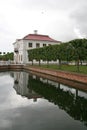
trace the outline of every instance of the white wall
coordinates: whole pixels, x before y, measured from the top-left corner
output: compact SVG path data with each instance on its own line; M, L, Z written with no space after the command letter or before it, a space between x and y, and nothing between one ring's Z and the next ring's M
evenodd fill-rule
M28 61L28 57L27 50L31 49L36 48L36 43L39 43L41 48L42 46L43 48L43 44L46 44L46 46L58 44L60 43L49 42L47 41L38 41L28 40L24 40L24 44L26 52L25 56L26 54L25 59L26 59L25 63L32 63ZM32 43L32 47L30 47L29 48L28 43ZM37 61L36 63L38 63Z
M49 42L47 41L40 41L26 40L19 40L21 41L16 41L15 45L14 43L14 48L18 48L19 52L20 53L15 53L14 51L14 58L15 62L27 64L25 63L29 63L28 59L28 55L27 50L31 49L36 48L36 43L39 43L41 48L42 46L43 48L43 44L46 44L46 46L58 44L60 43ZM29 48L28 43L32 43L32 47L30 47ZM21 59L21 57L22 57L22 58Z

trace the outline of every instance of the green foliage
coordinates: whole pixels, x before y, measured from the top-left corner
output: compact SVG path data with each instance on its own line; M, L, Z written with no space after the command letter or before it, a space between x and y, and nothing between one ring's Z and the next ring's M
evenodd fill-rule
M13 52L9 53L9 52L6 54L5 55L8 61L9 60L13 60L14 55Z
M28 50L28 57L29 61L32 61L32 66L33 64L33 60L35 56L34 55L34 50Z
M86 54L87 48L86 49L87 45L87 40L85 39L78 39L70 41L70 43L72 47L72 49L74 53L73 58L75 60L79 60L77 59L81 60L84 60L86 58Z
M2 56L1 54L3 53L0 53L0 60L7 60L5 61L9 60L13 60L14 55L13 52L7 52L7 55L4 51Z
M77 64L77 68L79 72L79 63L85 60L87 60L87 39L76 39L71 41L64 43L59 44L61 45L54 45L46 46L42 48L38 48L30 50L28 50L28 56L29 60L33 62L33 61L35 58L38 62L39 60L39 66L40 64L40 60L47 61L47 65L49 65L49 61L50 61L54 60L53 61L59 60L59 64L61 68L61 62L63 61L67 61L67 63L70 61L75 61Z
M74 59L77 63L77 69L79 72L79 62L85 60L87 56L87 40L85 39L76 39L71 41L68 43L72 46L73 56L73 61Z

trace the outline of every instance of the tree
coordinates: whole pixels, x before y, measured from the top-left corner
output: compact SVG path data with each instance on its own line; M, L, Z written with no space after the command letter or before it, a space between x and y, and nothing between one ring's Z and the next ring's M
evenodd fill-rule
M59 61L59 68L61 68L61 61L66 60L66 45L67 44L63 43L59 45L57 45L56 50L56 54L57 58Z
M44 52L43 53L45 62L46 60L47 62L47 67L49 67L49 61L53 60L52 59L52 55L53 49L51 44L50 46L48 46L44 47Z
M7 60L13 60L14 56L14 53L12 52L8 52L7 55Z
M43 56L43 48L38 48L34 49L35 56L35 60L39 61L39 67L41 64L41 60Z
M69 42L71 44L73 52L73 59L76 61L77 65L77 71L79 71L79 65L80 61L84 60L85 59L86 51L85 53L86 49L85 47L86 39L76 39Z
M33 50L28 50L28 57L29 61L32 61L32 66L33 64L34 54L34 50L32 49Z

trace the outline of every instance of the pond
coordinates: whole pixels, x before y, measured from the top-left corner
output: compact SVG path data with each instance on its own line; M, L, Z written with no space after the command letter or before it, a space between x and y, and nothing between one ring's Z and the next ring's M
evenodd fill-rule
M83 92L83 91L72 88L70 86L66 86L57 82L40 77L35 76L37 75L32 75L28 73L24 72L13 72L9 71L11 72L1 72L0 75L0 130L74 130L87 130L87 92Z

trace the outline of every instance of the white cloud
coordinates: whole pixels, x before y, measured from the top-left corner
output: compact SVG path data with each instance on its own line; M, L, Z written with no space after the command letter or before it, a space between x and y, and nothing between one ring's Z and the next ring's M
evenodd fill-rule
M74 28L74 31L77 36L77 38L86 38L86 35L85 34L81 34L80 29L78 28Z
M40 33L43 34L47 34L51 36L57 40L66 41L77 37L78 39L77 31L78 30L74 28L78 26L79 24L78 29L82 35L87 33L87 24L86 26L87 20L86 16L87 8L87 1L85 0L42 0L0 0L0 51L13 51L13 47L12 44L17 38L21 38L30 33L33 33L33 30L37 29L39 34Z

